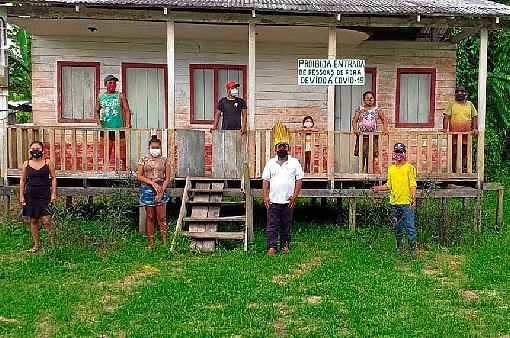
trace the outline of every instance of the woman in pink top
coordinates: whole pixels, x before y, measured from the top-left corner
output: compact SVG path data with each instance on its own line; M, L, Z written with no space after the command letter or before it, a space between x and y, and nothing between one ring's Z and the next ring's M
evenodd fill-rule
M374 92L368 91L363 94L363 101L364 105L359 107L355 112L352 122L352 131L357 135L354 153L355 156L359 156L359 133L366 133L377 132L377 120L380 119L383 125L383 131L386 135L388 132L388 126L384 115L376 104ZM363 135L363 164L365 172L368 170L369 135ZM373 152L373 158L378 157L378 135L374 135Z

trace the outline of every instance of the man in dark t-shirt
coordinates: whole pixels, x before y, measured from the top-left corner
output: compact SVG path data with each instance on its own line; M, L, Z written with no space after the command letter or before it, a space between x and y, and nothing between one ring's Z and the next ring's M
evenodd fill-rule
M246 132L247 114L245 101L239 97L239 90L240 84L236 83L235 81L229 80L226 85L227 96L220 99L217 110L214 116L214 123L210 131L217 130L221 114L223 118L221 129L224 130L241 130L242 135Z

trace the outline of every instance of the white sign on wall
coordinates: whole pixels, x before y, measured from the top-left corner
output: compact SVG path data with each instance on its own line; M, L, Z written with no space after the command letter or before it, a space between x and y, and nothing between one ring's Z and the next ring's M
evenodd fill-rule
M298 85L364 85L365 81L365 60L353 59L298 59Z

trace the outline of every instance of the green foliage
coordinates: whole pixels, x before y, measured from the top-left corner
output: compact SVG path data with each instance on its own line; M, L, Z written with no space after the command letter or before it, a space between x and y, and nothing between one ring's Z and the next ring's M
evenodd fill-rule
M508 174L508 167L510 163L505 156L505 150L504 146L507 141L510 124L510 107L508 100L510 93L510 29L501 29L489 32L487 95L486 134L486 150L485 163L487 180L499 181ZM472 36L459 43L457 54L457 84L466 87L472 100L477 103L478 67L479 48L480 40L479 36Z
M16 112L16 122L21 124L22 123L27 123L32 121L32 112L31 112L20 111Z
M32 55L31 51L32 41L31 35L21 28L16 26L10 25L8 31L8 37L11 41L11 45L8 52L9 72L9 98L12 100L30 100L32 95L31 89L32 87L32 77L31 73L32 65Z

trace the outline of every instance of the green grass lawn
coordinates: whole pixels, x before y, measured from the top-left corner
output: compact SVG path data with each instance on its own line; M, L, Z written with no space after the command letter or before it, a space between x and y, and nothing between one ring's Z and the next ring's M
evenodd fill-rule
M258 230L256 240L247 254L239 249L221 250L214 254L202 255L188 252L185 240L180 240L178 253L172 256L162 246L151 252L144 251L145 239L133 231L111 232L100 224L82 223L77 233L79 240L33 255L24 252L30 245L30 234L24 225L0 226L0 337L56 337L240 336L262 337L311 336L333 336L452 337L473 336L496 337L510 334L510 232L481 236L476 244L443 249L435 245L421 246L417 262L394 255L391 229L365 229L355 234L332 226L308 224L294 226L292 253L269 258L265 256L264 233Z

